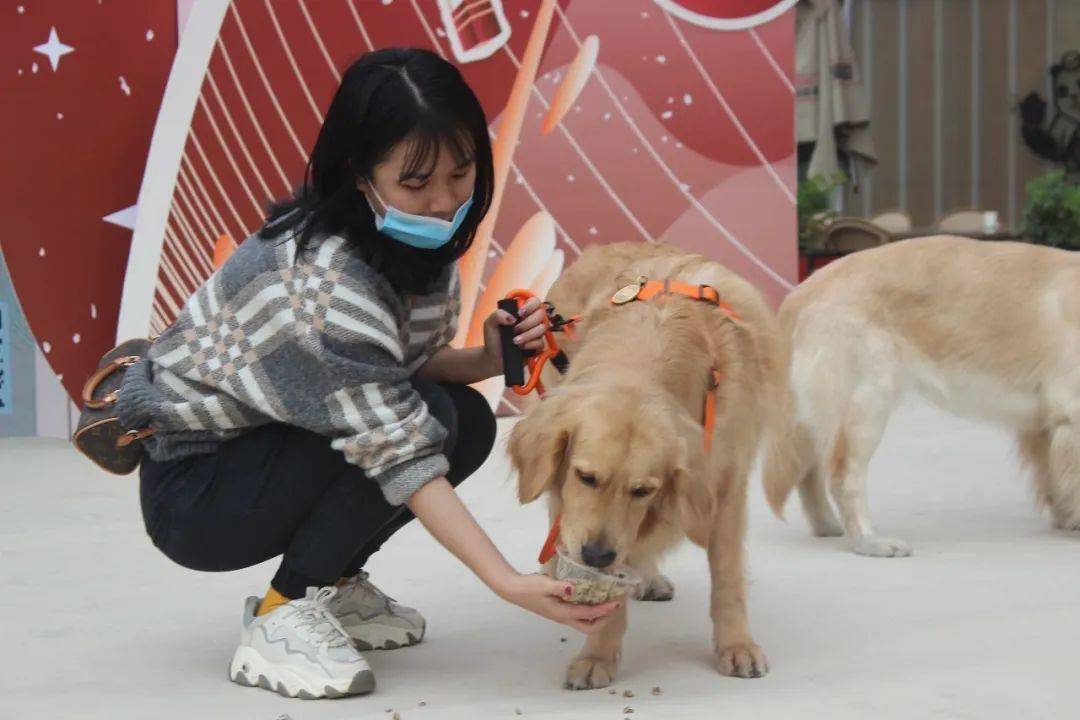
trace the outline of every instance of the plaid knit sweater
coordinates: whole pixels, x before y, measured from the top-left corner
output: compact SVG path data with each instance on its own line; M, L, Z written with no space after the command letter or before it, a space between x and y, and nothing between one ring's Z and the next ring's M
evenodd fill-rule
M268 422L284 422L325 435L332 446L379 484L389 503L399 505L424 484L448 471L448 463L441 449L446 432L411 385L410 376L453 337L460 305L456 268L449 266L431 295L401 297L338 236L325 237L296 259L296 240L288 233L273 241L250 237L186 303L175 322L153 344L147 357L126 372L118 405L121 424L127 428L152 427L156 433L144 441L151 458L158 461L211 452L223 441Z

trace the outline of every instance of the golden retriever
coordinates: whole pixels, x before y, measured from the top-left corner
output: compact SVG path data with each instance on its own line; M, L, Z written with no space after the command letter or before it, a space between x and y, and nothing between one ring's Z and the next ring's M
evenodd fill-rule
M527 504L547 492L553 517L561 512L561 541L573 559L606 569L625 563L647 578L644 598L669 599L673 588L658 572L658 558L684 536L708 550L714 647L720 672L727 675L758 678L767 672L766 658L751 636L747 619L743 562L747 482L760 442L777 414L787 376L787 355L777 323L757 289L716 262L664 245L614 244L587 250L552 287L548 297L560 314L582 314L573 337L559 340L571 361L565 377L545 368L544 380L550 392L514 427L508 448L519 475L519 499ZM603 688L615 678L627 616L625 603L587 643L566 671L565 686L574 689ZM712 286L739 317L732 320L713 304L677 296L614 306L611 295L640 275ZM704 450L703 412L714 369L721 373L710 453Z
M886 557L910 555L910 547L902 541L877 535L868 518L865 489L868 465L901 393L908 385L948 411L1003 424L1017 433L1023 458L1033 467L1038 498L1050 508L1056 526L1080 530L1080 253L1020 243L983 241L940 236L894 243L854 254L817 272L785 299L778 318L792 342L791 383L795 402L783 431L787 438L773 445L762 470L767 496L778 515L790 490L797 485L813 534L820 536L846 535L853 551L862 555ZM841 513L841 525L829 504L829 490Z

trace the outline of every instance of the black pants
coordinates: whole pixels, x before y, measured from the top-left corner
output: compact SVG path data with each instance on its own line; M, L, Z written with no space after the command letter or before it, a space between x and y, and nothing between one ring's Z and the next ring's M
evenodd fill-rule
M284 423L261 426L221 445L215 453L162 462L145 460L141 469L141 504L148 534L157 547L181 566L204 571L226 571L249 567L279 555L284 556L271 584L277 591L290 598L303 597L308 586L325 586L357 573L386 539L415 517L407 508L389 505L375 481L366 477L361 469L346 462L342 453L331 448L329 438ZM495 435L495 419L482 395L465 386L416 381L415 385L431 411L450 433L443 448L451 466L447 478L455 487L478 469L491 451Z

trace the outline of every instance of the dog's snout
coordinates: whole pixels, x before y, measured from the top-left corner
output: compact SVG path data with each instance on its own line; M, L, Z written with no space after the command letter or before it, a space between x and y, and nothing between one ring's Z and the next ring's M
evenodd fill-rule
M589 566L597 568L603 568L612 564L616 557L616 552L601 541L589 541L582 545L581 552L583 561Z

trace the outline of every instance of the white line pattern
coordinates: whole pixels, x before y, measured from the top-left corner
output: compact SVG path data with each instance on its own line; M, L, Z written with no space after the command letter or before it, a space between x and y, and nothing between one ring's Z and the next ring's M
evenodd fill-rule
M234 4L230 4L229 8L234 18L248 52L263 85L279 117L301 156L306 160L307 155L275 94L255 51L241 18Z
M262 188L264 197L269 198L274 195L254 159L237 127L230 111L221 94L213 75L212 71L208 68L206 75L206 79L226 121L248 165ZM210 115L209 103L205 103L206 111ZM205 97L200 94L200 98Z
M317 121L321 126L323 116L310 91L287 41L271 4L269 0L264 0L265 7L297 81Z
M225 46L219 38L218 47L227 69L251 123L259 137L266 153L272 163L287 193L292 187L285 173L263 131L262 124L256 117L248 97L232 63L231 58ZM295 146L302 160L306 162L307 158L295 135L292 135Z
M297 0L298 4L308 26L332 75L339 84L341 80L341 76L337 68L334 64L331 58L323 40L312 18L304 0Z
M262 206L252 191L245 176L241 171L221 132L216 120L210 111L204 96L200 93L198 101L204 116L210 125L213 133L219 143L222 153L237 179L244 192L257 214L262 214Z
M345 0L346 4L350 11L359 30L367 45L369 50L375 50L374 46L366 29L362 22L358 12L353 3L349 0Z
M655 238L641 223L604 177L563 123L559 121L557 125L560 131L576 152L581 160L634 227L643 237L647 242L655 242ZM531 88L533 94L546 109L550 109L550 104L544 95L534 84ZM504 44L502 48L516 67L520 67L520 61L508 46Z
M794 93L795 89L793 84L786 72L782 69L774 56L761 39L755 28L751 28L748 32L767 60L780 79L790 92Z
M793 205L796 201L795 196L765 156L744 126L696 55L683 34L669 14L664 13L665 18L695 67L749 148L764 168L773 179L782 193Z
M591 71L601 84L619 113L635 134L646 150L657 163L675 186L698 212L715 228L742 254L752 263L786 290L793 289L793 285L769 266L744 245L694 196L683 188L683 184L680 179L657 152L655 148L619 101L616 94L598 67ZM560 6L556 3L555 8L572 39L580 47L581 41Z
M188 135L208 172L223 201L240 228L244 229L240 236L246 235L246 225L234 206L233 205L229 196L225 191L212 165L209 161L193 128Z

